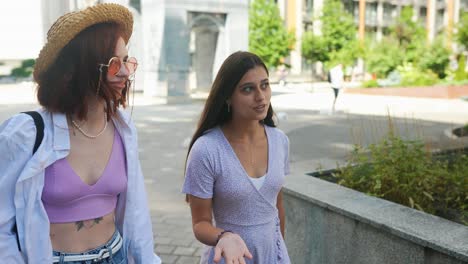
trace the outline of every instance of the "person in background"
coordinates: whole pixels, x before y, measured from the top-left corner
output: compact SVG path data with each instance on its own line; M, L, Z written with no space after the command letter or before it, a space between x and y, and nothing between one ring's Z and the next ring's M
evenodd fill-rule
M187 196L191 209L194 234L199 241L208 246L207 259L202 259L200 263L273 264L286 264L290 262L284 239L285 215L282 199L282 187L289 172L289 141L286 135L277 128L273 119L274 113L270 102L271 91L267 67L257 55L240 51L230 55L223 63L215 79L197 127L189 146L183 191Z
M27 114L19 114L10 118L0 126L0 184L0 257L3 263L67 263L71 264L94 263L161 263L159 257L154 254L152 225L147 204L144 181L139 162L136 129L129 115L121 109L127 105L132 79L138 64L136 59L130 56L126 47L132 33L133 18L128 8L115 4L101 4L79 11L68 13L57 19L48 32L47 41L36 60L33 75L37 85L37 98L42 108L37 111L43 123L43 136L40 140L37 150L33 149L37 136L42 130Z
M277 74L278 76L278 81L280 86L285 87L286 85L286 79L288 75L288 70L285 64L282 64L278 66Z
M333 90L334 94L334 99L332 107L332 112L335 112L335 106L339 93L340 89L344 88L343 87L344 80L343 65L340 63L330 69L329 74L329 79L330 85Z

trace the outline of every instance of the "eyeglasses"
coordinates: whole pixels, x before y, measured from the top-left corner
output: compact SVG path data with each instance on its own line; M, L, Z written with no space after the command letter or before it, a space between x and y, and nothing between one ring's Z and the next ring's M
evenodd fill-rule
M122 66L122 64L125 65L125 66L129 73L129 75L133 75L135 72L137 68L138 64L137 59L133 57L129 57L124 61L117 57L112 57L107 65L105 64L98 64L99 66L99 71L103 72L102 71L103 66L104 67L108 67L107 72L112 75L117 75L119 72Z

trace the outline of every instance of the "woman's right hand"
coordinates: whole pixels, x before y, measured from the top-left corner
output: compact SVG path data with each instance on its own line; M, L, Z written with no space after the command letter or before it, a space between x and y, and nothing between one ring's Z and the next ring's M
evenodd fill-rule
M228 264L246 264L244 257L251 259L253 258L252 254L249 251L245 243L241 237L237 234L228 232L222 235L219 241L214 250L214 255L213 262L218 263L221 259L221 257L224 257L225 263Z

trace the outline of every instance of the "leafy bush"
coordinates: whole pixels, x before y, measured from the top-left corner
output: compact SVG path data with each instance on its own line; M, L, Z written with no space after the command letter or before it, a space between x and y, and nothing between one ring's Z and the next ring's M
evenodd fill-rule
M457 81L467 80L468 78L468 74L465 70L466 64L466 58L464 55L460 55L458 62L458 67L456 71L455 70L455 75L454 79Z
M379 85L377 81L378 80L367 80L369 81L365 81L362 83L362 87L366 88L370 88L379 87Z
M384 78L391 72L397 68L397 66L403 64L404 55L399 47L398 43L393 39L389 38L385 38L380 42L371 44L365 56L367 71L376 74L378 78Z
M459 80L447 79L447 78L445 79L440 81L438 84L439 85L453 86L457 86L468 85L468 78L463 80ZM446 77L451 77L450 72L447 73L450 74Z
M445 46L441 40L434 42L430 47L425 49L425 50L418 60L418 64L419 68L423 71L430 70L436 74L437 74L438 78L442 79L446 77L446 70L449 64L449 60L450 52Z
M413 8L409 6L405 6L401 11L400 16L396 19L395 23L391 26L389 30L391 36L395 38L398 42L398 48L404 52L405 56L405 61L409 62L413 62L417 61L420 57L423 50L422 48L425 46L425 37L426 35L424 26L417 21L413 21Z
M415 67L410 63L405 63L401 66L398 66L397 69L401 76L401 86L429 86L437 83L439 80L436 74L429 70L423 71Z
M467 45L468 41L468 11L462 11L460 15L460 19L457 25L457 31L456 38L459 44L465 48L466 50L468 47Z
M459 222L468 225L468 177L468 156L460 152L453 154L449 160L434 159L430 151L426 149L423 142L415 140L411 141L405 141L391 133L378 144L372 144L366 149L360 146L355 146L348 162L335 176L339 179L338 183L347 187L378 197Z
M16 78L25 78L30 77L33 71L34 63L35 65L35 60L33 59L26 59L28 60L23 60L20 67L19 67L12 69L11 76L12 76Z

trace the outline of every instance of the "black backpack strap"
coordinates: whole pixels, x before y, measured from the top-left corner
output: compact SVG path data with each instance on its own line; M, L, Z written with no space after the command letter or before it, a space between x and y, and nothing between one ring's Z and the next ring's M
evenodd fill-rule
M42 116L36 111L29 111L25 112L21 112L30 116L31 116L33 120L36 127L36 136L35 143L33 149L33 154L36 152L42 141L44 136L44 122ZM17 226L16 221L12 229L12 230L16 235L17 245L19 250L21 249L19 241Z
M30 115L33 119L36 127L37 134L36 132L36 138L33 150L33 154L36 152L41 143L44 136L44 122L42 116L36 111L28 111L22 113Z

